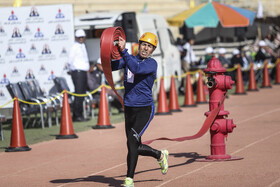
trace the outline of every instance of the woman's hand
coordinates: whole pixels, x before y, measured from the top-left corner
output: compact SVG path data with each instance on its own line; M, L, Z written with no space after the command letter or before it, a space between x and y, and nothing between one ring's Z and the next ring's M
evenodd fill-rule
M126 41L124 40L125 39L120 36L119 39L118 46L121 52L122 51L126 48L125 47Z

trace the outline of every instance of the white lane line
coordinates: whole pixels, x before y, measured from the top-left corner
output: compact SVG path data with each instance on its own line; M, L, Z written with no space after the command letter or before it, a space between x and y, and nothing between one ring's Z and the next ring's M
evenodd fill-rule
M276 108L276 109L265 112L258 115L253 116L250 118L246 118L246 119L239 122L237 123L239 124L249 121L253 119L255 119L266 115L274 112L280 111L280 108Z
M280 178L277 179L277 180L271 183L268 187L279 186L280 180Z
M47 165L55 161L58 161L63 159L61 158L59 159L58 159L46 162L36 165L32 167L25 168L20 170L18 170L13 173L12 173L5 175L0 176L0 178L6 177L19 174L20 173L24 172L28 170L34 169L42 166Z
M159 187L167 184L170 183L170 182L186 176L197 172L201 170L214 164L216 163L209 163L201 167L189 172L182 175L176 177L167 181L166 181L163 183L155 187Z
M127 164L125 163L121 163L123 164L116 165L110 168L108 168L104 170L93 173L86 176L83 177L86 178L86 177L95 175L108 171L112 169L114 169L121 166ZM78 181L81 179L76 179L78 180L74 180L70 182L62 184L63 185L56 186L59 187L66 186L67 185Z
M279 131L275 133L263 138L259 140L249 144L245 146L244 147L237 150L236 151L231 153L231 154L235 154L240 152L248 148L253 146L254 145L264 141L270 138L279 134L280 134L280 131Z

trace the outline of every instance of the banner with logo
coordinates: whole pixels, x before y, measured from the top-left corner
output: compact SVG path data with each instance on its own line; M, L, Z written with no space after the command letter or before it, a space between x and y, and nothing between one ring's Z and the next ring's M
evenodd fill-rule
M54 86L53 78L57 76L60 77L65 77L72 92L73 88L71 77L67 74L68 68L67 63L69 50L74 42L73 11L72 5L68 4L62 4L60 5L34 6L32 7L16 7L0 8L0 92L0 106L6 103L12 99L6 87L7 84L31 79L35 79L39 81L40 86L47 95L50 89ZM13 107L13 103L5 107Z

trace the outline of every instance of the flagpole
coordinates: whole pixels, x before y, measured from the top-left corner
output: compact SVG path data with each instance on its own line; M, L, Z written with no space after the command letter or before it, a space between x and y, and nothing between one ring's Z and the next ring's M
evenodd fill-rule
M13 4L13 7L21 7L22 5L22 1L20 0L15 0Z
M262 19L263 17L263 11L262 0L259 0L258 3L258 5L257 18ZM258 39L261 40L262 38L262 34L261 27L260 23L257 23L257 25Z
M195 3L194 0L190 0L190 9L195 7Z

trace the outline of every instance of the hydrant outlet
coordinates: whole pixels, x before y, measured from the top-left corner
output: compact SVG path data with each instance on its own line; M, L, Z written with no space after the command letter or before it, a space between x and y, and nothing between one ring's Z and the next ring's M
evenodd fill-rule
M226 90L231 89L232 89L232 85L236 82L232 80L230 76L227 76L225 77L226 81L226 85L225 83L226 89Z
M226 119L227 121L226 120L227 128L227 132L230 133L234 130L232 129L236 127L236 126L233 122L233 120L231 119Z
M219 124L215 123L213 123L210 129L211 131L215 132L219 132L220 128Z
M215 83L212 81L208 81L206 84L208 88L211 88L215 86Z

